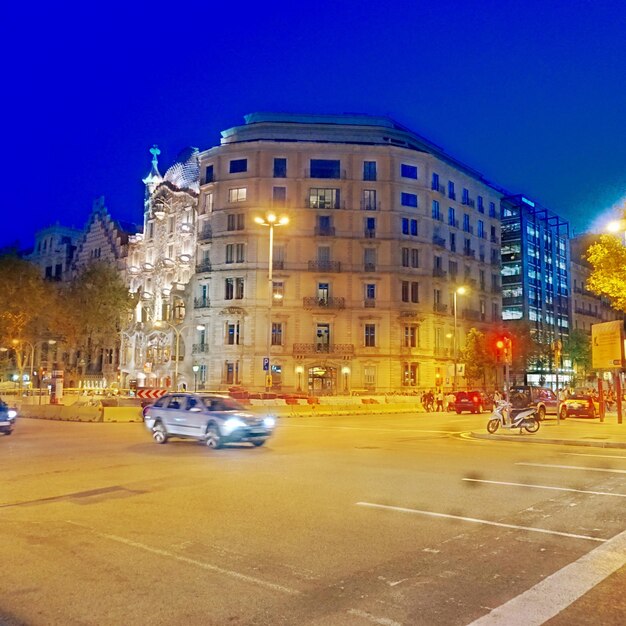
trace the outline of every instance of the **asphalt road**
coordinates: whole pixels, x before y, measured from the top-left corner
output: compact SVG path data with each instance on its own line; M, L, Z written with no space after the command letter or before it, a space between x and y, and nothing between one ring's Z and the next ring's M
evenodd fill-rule
M192 441L171 441L161 446L154 444L142 424L89 424L20 420L12 436L0 438L0 623L37 625L204 624L235 625L378 625L535 624L624 624L626 612L626 455L624 451L468 439L463 433L486 423L486 416L417 415L282 419L274 438L263 449L242 446L214 451Z

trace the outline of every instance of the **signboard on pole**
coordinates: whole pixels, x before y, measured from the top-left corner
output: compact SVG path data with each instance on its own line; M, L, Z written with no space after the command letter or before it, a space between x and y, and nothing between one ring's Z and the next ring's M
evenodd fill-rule
M609 370L623 367L624 359L624 325L623 321L619 320L592 325L592 368L602 370Z

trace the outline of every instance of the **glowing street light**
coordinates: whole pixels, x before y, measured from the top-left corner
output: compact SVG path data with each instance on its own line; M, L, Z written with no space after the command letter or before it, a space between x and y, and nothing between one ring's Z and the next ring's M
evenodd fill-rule
M194 392L197 392L197 373L199 370L199 366L196 364L192 366L192 368L194 376Z
M457 295L464 295L467 291L467 287L461 286L454 291L453 298L454 320L453 345L454 366L453 387L453 391L455 391L457 387L458 373L457 374L458 366L458 349L457 326Z
M269 253L268 276L268 287L269 291L268 298L268 322L267 345L267 361L264 361L264 366L267 365L267 373L265 379L265 383L266 391L270 391L272 387L271 350L272 326L272 308L274 295L273 292L273 250L274 228L278 226L283 226L289 224L289 218L285 216L278 217L274 212L267 212L264 217L258 216L254 218L255 223L269 228Z

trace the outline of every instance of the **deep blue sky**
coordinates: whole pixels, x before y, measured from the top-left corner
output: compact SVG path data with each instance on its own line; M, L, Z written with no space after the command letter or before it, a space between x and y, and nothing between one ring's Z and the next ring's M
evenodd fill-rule
M345 2L321 0L311 3L276 0L272 3L170 2L50 3L35 7L29 3L11 3L3 11L4 31L0 40L4 69L4 135L1 149L4 190L0 222L0 247L20 238L23 246L32 246L34 230L57 222L83 228L95 197L103 194L114 218L141 222L144 175L150 170L150 145L160 145L162 173L182 148L190 144L204 149L219 143L219 131L242 123L244 114L256 111L386 114L442 146L446 151L481 171L488 179L516 193L522 192L570 221L576 233L588 229L606 210L626 202L626 2L622 0L526 0Z

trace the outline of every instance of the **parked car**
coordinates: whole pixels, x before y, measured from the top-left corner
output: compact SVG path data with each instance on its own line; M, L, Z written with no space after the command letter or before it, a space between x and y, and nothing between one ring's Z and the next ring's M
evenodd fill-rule
M228 396L213 394L189 393L167 393L144 410L144 421L155 442L163 444L171 437L191 438L205 443L208 447L216 449L228 443L248 442L256 446L262 446L272 434L276 421L273 416L258 416L246 411L242 405Z
M575 394L566 398L560 405L559 411L561 419L565 419L568 417L576 417L595 418L599 416L599 404L591 395L583 394Z
M14 409L9 407L4 401L0 400L0 432L9 435L13 432L15 422L17 415L17 411Z
M538 419L543 420L546 414L552 414L556 415L558 410L558 398L554 391L549 388L527 385L519 385L511 388L509 394L510 401L514 408L520 408L535 407Z
M457 414L467 411L474 413L482 413L484 410L489 408L491 404L490 400L480 391L460 391L455 393L456 399L454 404L454 408Z

